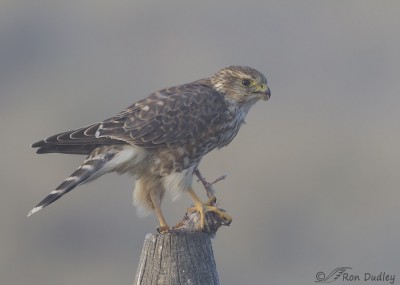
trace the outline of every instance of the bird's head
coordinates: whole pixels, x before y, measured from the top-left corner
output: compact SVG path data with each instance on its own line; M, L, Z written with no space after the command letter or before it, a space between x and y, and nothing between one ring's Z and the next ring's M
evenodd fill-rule
M263 74L253 68L241 66L230 66L220 70L212 76L210 78L213 87L221 93L225 95L228 100L231 100L241 105L252 105L260 99L267 100L269 99L271 95L269 87L267 85L267 80Z

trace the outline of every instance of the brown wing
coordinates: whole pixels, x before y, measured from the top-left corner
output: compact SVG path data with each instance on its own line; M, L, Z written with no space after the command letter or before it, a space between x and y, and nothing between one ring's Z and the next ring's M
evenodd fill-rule
M78 154L82 154L87 155L91 153L93 149L97 148L98 146L116 144L121 144L125 142L123 142L108 138L96 138L96 132L99 127L102 123L98 123L78 129L65 132L54 135L46 138L31 145L34 148L38 148L36 152L39 154L46 153L55 153Z
M110 138L124 141L131 144L147 148L168 147L183 145L203 139L209 128L219 123L221 116L226 110L226 106L223 95L210 87L199 83L191 83L162 90L152 94L147 98L138 102L125 110L115 117L105 121L101 125L98 130L99 134L99 138Z
M38 148L37 153L89 154L92 150L101 145L120 144L127 143L147 148L168 147L179 145L184 145L189 142L196 142L196 140L203 139L208 128L218 123L226 108L223 96L212 88L200 83L190 83L183 85L162 90L157 92L129 107L116 116L104 121L82 128L61 133L37 142L31 146Z

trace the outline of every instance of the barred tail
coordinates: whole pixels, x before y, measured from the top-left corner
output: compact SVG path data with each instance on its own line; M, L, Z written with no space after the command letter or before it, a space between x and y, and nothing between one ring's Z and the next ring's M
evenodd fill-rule
M77 186L84 183L96 178L105 173L99 173L105 163L104 159L99 159L99 157L94 157L87 160L70 176L45 198L34 208L28 213L28 217L34 213L44 208L50 204L54 202L73 189Z

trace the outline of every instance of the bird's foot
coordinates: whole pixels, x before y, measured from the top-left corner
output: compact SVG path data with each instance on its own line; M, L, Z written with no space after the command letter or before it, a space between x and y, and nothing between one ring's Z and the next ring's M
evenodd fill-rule
M161 225L157 227L157 232L160 234L169 232L171 230L169 226L167 225Z
M207 202L204 203L204 205L209 206L215 206L216 204L217 198L215 196L211 196L207 201Z
M216 204L216 198L217 197L213 196L205 203L195 201L195 203L194 207L188 208L187 211L189 213L197 211L200 215L200 228L201 230L205 230L208 225L207 226L206 218L206 214L207 212L211 212L215 213L222 222L225 225L229 225L232 221L232 217L227 214L223 211L215 206Z

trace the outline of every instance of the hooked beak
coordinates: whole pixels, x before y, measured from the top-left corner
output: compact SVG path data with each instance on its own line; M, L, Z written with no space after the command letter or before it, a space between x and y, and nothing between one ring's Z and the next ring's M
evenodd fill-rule
M268 100L269 100L271 96L271 92L268 86L266 86L266 89L263 94L264 95L263 99L267 101Z
M265 100L266 101L270 99L271 95L271 94L270 90L268 86L265 86L265 87L261 89L261 88L255 92L254 93L258 95L260 98L261 99Z

